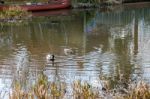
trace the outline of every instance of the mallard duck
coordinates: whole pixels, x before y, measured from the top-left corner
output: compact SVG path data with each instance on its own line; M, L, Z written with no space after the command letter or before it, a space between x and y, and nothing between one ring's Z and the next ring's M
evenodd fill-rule
M65 55L70 55L74 53L74 51L70 48L65 48L64 51Z
M46 57L47 60L50 61L54 62L55 58L56 57L52 54L48 54Z
M101 53L102 51L103 45L98 46L100 47L94 47L95 50L97 50L97 52Z

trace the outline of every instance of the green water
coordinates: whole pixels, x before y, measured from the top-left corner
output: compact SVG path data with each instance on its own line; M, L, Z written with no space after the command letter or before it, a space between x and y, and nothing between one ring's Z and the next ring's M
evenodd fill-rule
M60 15L55 15L47 14L47 16L34 17L24 22L15 24L10 22L9 24L1 22L0 29L0 90L9 90L14 80L19 80L23 85L32 84L37 78L38 74L43 73L48 76L49 81L63 81L67 83L71 83L75 80L80 80L87 81L94 86L100 86L100 80L103 76L107 79L111 80L113 86L123 77L127 82L131 79L143 79L146 81L150 82L149 76L150 68L150 26L150 8L143 8L139 9L120 9L113 11L101 11L100 9L88 10L69 10L61 11L66 14ZM56 59L53 65L52 62L46 60L46 56L49 54L55 54ZM74 53L70 54L64 52L64 49L69 49L71 48Z

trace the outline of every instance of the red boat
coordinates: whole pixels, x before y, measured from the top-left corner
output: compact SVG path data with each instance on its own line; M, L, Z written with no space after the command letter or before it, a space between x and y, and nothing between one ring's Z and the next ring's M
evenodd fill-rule
M50 2L46 3L28 3L21 5L17 5L24 9L28 10L29 11L34 11L49 10L62 9L70 7L71 5L69 0L50 0ZM0 6L0 10L6 9L13 6L15 5L9 5L1 4Z

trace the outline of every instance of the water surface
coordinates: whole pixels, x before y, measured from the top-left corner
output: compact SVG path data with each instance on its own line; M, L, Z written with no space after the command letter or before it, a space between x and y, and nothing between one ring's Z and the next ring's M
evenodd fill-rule
M48 76L49 81L63 81L67 83L71 83L75 80L80 80L87 81L94 86L100 86L100 79L105 77L111 80L113 87L123 76L128 82L130 79L141 78L146 81L150 82L149 76L150 68L150 26L150 8L145 8L135 9L131 9L120 9L113 11L102 11L98 9L90 10L74 10L64 11L62 15L48 15L45 17L35 17L23 23L13 24L7 24L1 23L0 28L0 91L4 90L9 90L12 83L16 80L20 81L25 86L30 86L27 84L32 84L37 79L38 75L42 73ZM46 60L46 54L55 54L56 59L53 65L52 62ZM64 52L64 49L72 49L74 53L70 54Z

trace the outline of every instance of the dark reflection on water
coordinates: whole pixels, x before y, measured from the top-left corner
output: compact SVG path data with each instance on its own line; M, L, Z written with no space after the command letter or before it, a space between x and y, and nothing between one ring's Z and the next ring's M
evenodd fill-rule
M64 81L69 83L75 80L79 79L87 81L95 86L100 86L100 80L101 76L110 78L112 81L112 85L117 83L123 73L123 77L128 81L137 77L143 77L144 80L150 81L149 77L150 65L150 43L149 39L150 35L150 8L144 8L142 9L133 9L120 11L108 12L102 12L98 10L94 10L84 11L75 10L71 11L68 15L58 16L38 17L28 21L24 24L14 25L9 25L1 24L0 29L0 90L4 89L8 90L15 79L20 81L23 85L28 86L27 83L32 83L37 78L38 74L43 73L47 75L50 81ZM46 60L46 56L50 53L56 55L56 60L54 64ZM75 52L70 54L63 51L66 49L71 49Z

